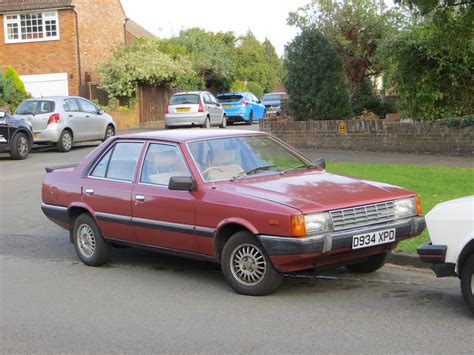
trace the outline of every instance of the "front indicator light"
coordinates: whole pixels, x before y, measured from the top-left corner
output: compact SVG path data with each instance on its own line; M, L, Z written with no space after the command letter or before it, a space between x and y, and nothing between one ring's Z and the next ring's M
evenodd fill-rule
M290 217L290 235L293 237L306 237L305 219L303 215L295 215Z
M421 202L417 194L415 197L416 202L416 206L418 215L422 216L422 207Z

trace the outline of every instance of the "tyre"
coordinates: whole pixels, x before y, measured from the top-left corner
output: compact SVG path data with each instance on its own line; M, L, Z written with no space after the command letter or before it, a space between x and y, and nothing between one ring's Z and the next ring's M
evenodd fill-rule
M471 254L468 258L464 263L460 274L461 284L461 289L464 301L473 315L474 315L474 254Z
M219 127L222 128L226 128L227 124L227 119L226 115L223 115L222 121Z
M12 144L10 151L10 155L12 159L17 160L21 160L26 159L29 153L31 146L31 142L29 138L25 133L19 132L13 137Z
M350 265L346 265L346 268L352 272L359 273L371 273L381 268L388 260L390 258L391 252L385 252L380 254L369 256L365 261Z
M61 133L61 135L57 144L57 148L59 152L69 152L72 148L72 144L73 140L71 131L65 130Z
M245 122L249 125L252 125L253 123L253 111L251 111L249 115L249 118L247 122Z
M210 128L210 120L209 116L208 116L205 121L202 127L203 128L207 129Z
M279 287L283 279L283 275L275 269L270 259L255 236L246 231L241 231L234 234L226 243L222 251L221 260L222 269L227 282L238 293L246 295L259 296L270 294Z
M104 264L109 260L110 246L103 238L98 227L93 219L89 214L83 213L76 218L73 228L73 242L75 246L76 252L83 263L89 266L100 266Z
M115 136L115 129L112 125L108 125L106 129L106 130L103 141L104 141L113 136Z

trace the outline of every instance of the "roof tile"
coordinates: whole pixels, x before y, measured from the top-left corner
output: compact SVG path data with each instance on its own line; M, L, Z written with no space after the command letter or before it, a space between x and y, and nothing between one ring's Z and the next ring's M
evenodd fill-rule
M39 10L55 8L59 8L68 7L72 6L72 0L0 0L0 13L13 12L18 11Z

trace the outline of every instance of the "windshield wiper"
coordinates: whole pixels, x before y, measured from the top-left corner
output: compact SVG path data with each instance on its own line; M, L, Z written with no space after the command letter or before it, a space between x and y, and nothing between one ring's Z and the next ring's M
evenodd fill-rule
M261 166L247 171L243 171L238 174L231 179L231 181L233 181L241 177L255 174L260 171L263 171L268 170L274 167L273 165L268 165L266 166Z
M305 168L308 169L317 169L318 167L314 165L302 164L300 165L299 165L282 170L280 173L282 175L289 171L299 169Z

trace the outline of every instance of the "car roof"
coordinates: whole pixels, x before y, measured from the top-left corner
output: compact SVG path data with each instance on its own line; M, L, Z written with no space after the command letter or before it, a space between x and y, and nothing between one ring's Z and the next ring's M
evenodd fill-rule
M223 95L243 95L251 93L249 92L226 92L224 93L219 93L218 96Z
M206 91L190 91L186 92L178 92L173 94L173 96L180 95L193 94L198 95L202 93L209 93Z
M34 101L49 100L54 101L71 98L84 99L83 97L73 96L43 96L45 97L41 97L31 98L24 101Z
M137 139L156 140L160 140L179 143L183 143L191 141L205 139L226 138L244 136L268 136L269 134L265 132L245 130L233 130L211 129L174 129L172 130L164 130L147 132L135 133L118 136L119 139Z

